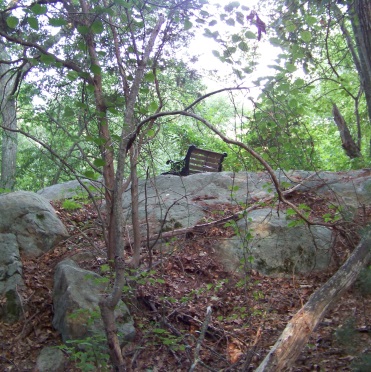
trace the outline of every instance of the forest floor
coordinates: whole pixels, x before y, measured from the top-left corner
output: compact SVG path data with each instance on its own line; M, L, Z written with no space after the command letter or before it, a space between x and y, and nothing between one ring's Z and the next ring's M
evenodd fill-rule
M133 316L137 332L135 340L123 348L128 371L189 371L195 360L195 352L200 345L199 354L200 360L194 371L254 371L274 344L290 319L306 302L311 294L329 279L357 244L356 234L350 225L347 234L339 234L332 251L334 266L327 272L299 276L271 278L247 269L245 275L228 273L213 251L213 242L234 234L229 228L214 227L200 235L189 234L169 241L169 251L164 254L154 249L152 253L153 268L142 277L135 289L128 292L125 299ZM36 359L43 347L62 345L61 337L52 327L53 307L52 303L53 273L56 264L66 258L81 252L87 258L81 263L84 268L100 272L106 263L104 245L97 220L97 214L90 204L74 211L66 210L59 204L53 204L57 212L72 236L53 250L34 260L24 260L24 320L14 324L0 324L0 371L35 371ZM328 312L302 352L292 371L371 371L371 293L363 288L362 282L357 282ZM92 352L87 353L85 362L79 364L82 360L70 358L66 371L88 370L89 363L95 365L91 370L101 371L110 370L106 363L107 354L92 342ZM322 205L319 200L309 200L310 196L297 195L295 202L312 203L317 211L323 215ZM204 339L200 336L209 305L212 311ZM217 204L215 218L220 212L231 213L236 212L229 206ZM144 254L142 269L148 268L148 254ZM368 209L363 215L363 221L369 221L371 213ZM363 355L363 367L356 366ZM76 351L74 357L83 357Z

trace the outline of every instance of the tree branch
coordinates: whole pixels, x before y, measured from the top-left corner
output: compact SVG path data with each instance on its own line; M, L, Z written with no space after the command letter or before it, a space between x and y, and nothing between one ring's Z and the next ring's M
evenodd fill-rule
M295 362L308 340L310 335L320 322L329 308L354 282L357 278L361 270L369 261L371 257L371 230L369 229L357 247L349 258L342 266L322 287L312 294L305 306L292 318L273 347L255 372L272 372L288 370Z

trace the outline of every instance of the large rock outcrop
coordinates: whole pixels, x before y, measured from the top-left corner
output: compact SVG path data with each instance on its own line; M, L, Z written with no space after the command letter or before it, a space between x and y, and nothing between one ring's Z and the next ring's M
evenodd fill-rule
M22 313L22 300L19 295L20 289L23 285L22 272L22 265L20 255L20 251L24 256L36 257L51 249L62 239L69 236L62 222L58 219L54 210L46 199L34 193L20 191L17 192L0 195L0 319L10 322L18 320Z
M146 180L139 180L139 194L141 229L142 237L146 238L148 226L150 235L179 228L192 226L203 220L216 204L245 204L274 196L275 192L270 175L266 172L223 172L219 173L204 173L181 177L170 175L162 175ZM250 214L251 221L250 228L252 232L259 231L249 243L249 250L255 253L251 257L253 267L265 273L277 273L286 270L289 275L295 267L296 272L308 272L310 268L321 270L327 266L329 260L318 234L324 234L323 244L329 249L331 240L330 230L317 227L306 231L304 227L288 228L284 212L278 217L273 217L276 209L272 207L270 223L266 223L266 219L261 220L259 212ZM326 198L334 205L339 207L344 219L351 219L356 209L371 204L371 169L365 169L345 172L276 171L275 174L284 189L295 187L298 192L310 192ZM221 244L216 250L235 268L237 258L244 254L238 246L242 246L238 239L246 234L246 225L241 221L238 225L239 230L236 237ZM131 201L130 189L124 192L123 209L127 225L125 231L130 233ZM259 238L262 228L269 237ZM58 185L58 193L63 195L63 186ZM297 242L296 246L289 246L284 242ZM70 190L72 184L68 183L65 188ZM314 246L323 248L314 250ZM51 196L54 190L49 189ZM279 251L272 247L280 247ZM246 250L245 244L242 250ZM229 252L230 256L224 256Z

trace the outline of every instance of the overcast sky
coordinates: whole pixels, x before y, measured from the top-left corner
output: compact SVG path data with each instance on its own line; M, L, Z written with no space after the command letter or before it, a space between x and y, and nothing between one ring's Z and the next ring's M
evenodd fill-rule
M222 87L231 86L231 78L224 82L226 76L232 72L229 64L220 62L212 53L213 50L221 49L220 47L213 39L202 36L202 31L192 42L190 48L190 55L198 55L198 61L192 66L198 70L204 70L204 82L209 88L209 90L214 90ZM259 42L259 52L261 56L257 70L254 74L246 79L247 86L252 86L252 81L256 80L257 77L265 76L273 73L266 66L273 63L274 60L279 52L277 48L272 47L267 40L264 40L264 33L263 35L262 41ZM258 0L250 0L239 3L245 5L252 9L257 9ZM224 6L230 3L230 0L209 0L209 4L219 4ZM207 70L218 70L218 73L213 75L212 77L207 77ZM221 34L223 30L221 22L218 25L218 30ZM259 12L259 16L265 21L263 12ZM230 26L225 26L225 29L232 30ZM256 29L251 28L251 31L256 32ZM237 32L239 25L235 26Z

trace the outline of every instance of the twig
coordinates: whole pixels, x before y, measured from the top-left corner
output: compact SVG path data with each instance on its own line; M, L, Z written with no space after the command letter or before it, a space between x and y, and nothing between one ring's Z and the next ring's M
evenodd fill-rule
M252 358L262 334L262 327L260 326L257 331L254 342L251 348L248 352L246 356L245 363L243 366L242 371L248 371L249 366L251 362Z
M200 354L201 345L204 339L206 331L208 327L209 321L210 323L212 311L211 306L208 306L207 308L205 320L203 323L200 334L199 339L198 339L194 354L194 361L192 365L189 370L189 372L193 372L200 361L199 352Z

